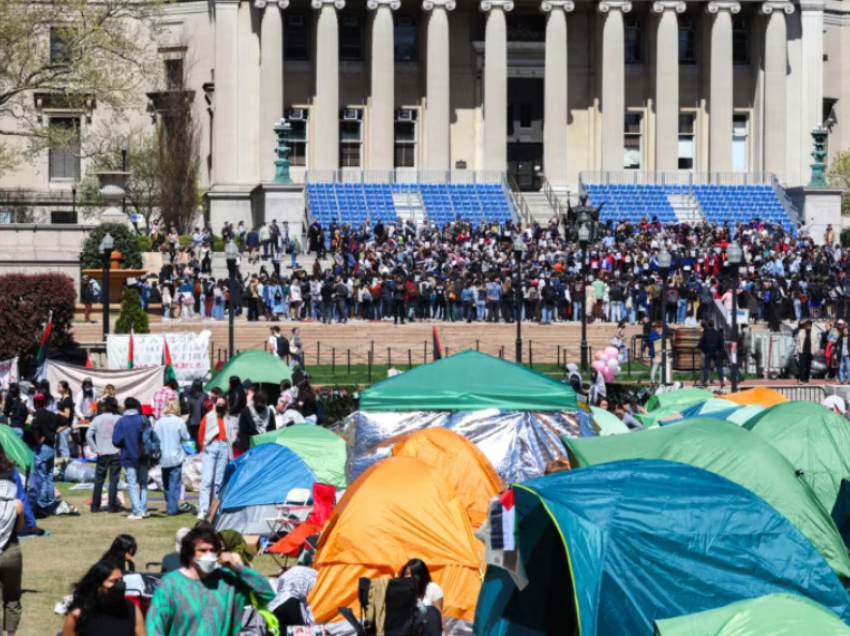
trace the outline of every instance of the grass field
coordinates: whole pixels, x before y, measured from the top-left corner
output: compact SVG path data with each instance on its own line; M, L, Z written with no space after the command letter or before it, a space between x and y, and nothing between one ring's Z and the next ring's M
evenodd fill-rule
M138 521L128 521L125 514L89 513L87 503L92 491L70 491L70 484L57 484L65 499L82 511L79 517L59 516L40 521L39 526L52 533L51 537L28 538L21 541L24 558L23 567L23 617L18 636L53 636L60 632L64 618L54 613L54 605L70 592L72 586L103 554L117 535L124 533L130 534L136 538L139 548L135 561L138 571L144 571L146 562L160 562L165 554L174 550L174 534L180 527L193 525L196 521L191 514L169 517L164 514L165 505L160 492L149 492L149 507L151 518ZM255 561L255 567L268 576L278 571L275 563L270 556L260 556Z

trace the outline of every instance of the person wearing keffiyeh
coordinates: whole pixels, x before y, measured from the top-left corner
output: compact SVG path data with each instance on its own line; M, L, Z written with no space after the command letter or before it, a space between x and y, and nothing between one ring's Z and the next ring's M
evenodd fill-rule
M269 609L277 617L282 632L289 626L308 626L316 623L311 609L306 598L316 584L317 571L311 568L300 566L294 566L286 571L278 580L276 597L269 603Z

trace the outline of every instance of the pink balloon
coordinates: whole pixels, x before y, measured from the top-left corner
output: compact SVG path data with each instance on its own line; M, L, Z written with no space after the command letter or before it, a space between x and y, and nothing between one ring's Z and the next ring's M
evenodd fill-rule
M604 355L604 351L597 351L594 355L595 360L600 361L603 355Z
M600 360L597 360L592 363L592 368L600 372L605 372L603 371L607 368L604 363Z
M609 358L613 358L616 359L619 355L619 351L616 347L611 346L607 348L606 347L605 352Z
M607 363L607 368L614 372L615 373L620 370L619 369L619 364L616 358L612 359L609 359Z
M600 358L600 362L601 361L607 365L607 364L609 360L609 356L605 353L604 352Z
M614 380L614 374L612 370L606 367L602 372L603 377L606 383L612 383Z

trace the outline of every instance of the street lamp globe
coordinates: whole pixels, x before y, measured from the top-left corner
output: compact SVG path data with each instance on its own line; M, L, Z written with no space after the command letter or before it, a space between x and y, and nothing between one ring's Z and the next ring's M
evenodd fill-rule
M672 260L672 256L666 249L658 256L658 266L660 270L667 272L671 268Z
M580 245L584 248L586 247L589 241L590 237L590 231L586 224L582 224L578 231L578 237Z
M728 264L735 266L740 266L743 260L743 250L737 242L733 242L728 246L727 251L727 260Z
M100 246L101 252L105 254L111 254L114 247L114 240L111 234L107 233L102 239Z
M515 234L513 241L513 249L517 256L521 256L526 250L526 245L521 234Z
M226 246L225 249L226 260L229 262L235 262L237 258L238 254L238 249L233 241L229 241Z

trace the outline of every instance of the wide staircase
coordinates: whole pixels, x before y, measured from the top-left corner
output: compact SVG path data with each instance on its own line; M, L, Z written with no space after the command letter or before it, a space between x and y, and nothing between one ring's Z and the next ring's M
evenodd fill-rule
M527 206L531 221L536 221L542 226L546 226L549 222L556 214L545 193L541 191L522 192L522 196Z

